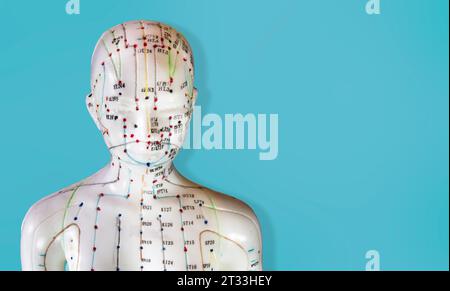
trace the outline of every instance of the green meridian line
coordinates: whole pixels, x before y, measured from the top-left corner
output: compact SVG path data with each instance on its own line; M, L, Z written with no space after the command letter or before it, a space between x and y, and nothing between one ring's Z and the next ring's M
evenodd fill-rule
M168 56L169 75L169 77L173 77L176 69L176 63L171 53L171 51L169 51Z
M61 229L64 230L65 226L65 222L67 215L68 210L73 199L77 191L82 185L82 183L76 187L69 198L64 210L64 213L62 221L62 225ZM64 245L64 235L62 235L62 245Z
M222 254L222 249L221 251L222 243L222 238L220 224L217 212L216 204L215 206L214 200L210 195L206 194L206 196L210 202L211 203L211 207L209 208L213 211L215 218L217 226L216 224L217 233L219 234L219 241L218 243L219 253ZM221 265L219 260L218 264L219 270Z
M193 82L192 78L193 79L187 68L187 67L186 63L184 66L185 76L188 83L188 89L190 98L193 98Z
M65 226L65 222L67 215L68 210L73 199L77 191L82 185L83 184L79 184L74 190L69 198L65 208L64 213L62 224L62 228L63 230Z
M175 47L173 47L173 50L169 50L169 73L169 77L173 77L175 73L176 69L176 62L178 55L178 53L175 54L175 60L173 57L171 53L170 53L171 51L175 51ZM179 41L179 38L177 38L177 41Z

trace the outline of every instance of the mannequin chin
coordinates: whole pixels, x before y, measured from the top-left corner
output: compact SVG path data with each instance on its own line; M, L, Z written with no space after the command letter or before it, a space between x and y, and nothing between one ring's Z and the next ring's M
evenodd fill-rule
M233 197L206 188L183 177L174 167L172 162L182 146L197 96L197 91L194 86L194 65L191 47L183 35L167 25L152 21L132 21L115 26L104 33L95 48L91 63L91 92L86 98L87 109L103 137L111 156L111 161L95 174L48 196L33 205L28 212L22 225L21 256L23 270L64 270L66 265L68 270L138 270L262 270L261 235L258 220L249 206Z

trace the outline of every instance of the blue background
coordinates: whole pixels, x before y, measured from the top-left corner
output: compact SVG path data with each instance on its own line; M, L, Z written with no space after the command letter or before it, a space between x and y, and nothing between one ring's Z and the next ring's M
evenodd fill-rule
M377 249L381 256L381 268L385 270L414 269L449 269L449 117L448 0L382 0L381 15L365 14L365 0L319 1L204 0L140 1L81 0L81 15L65 14L65 1L0 1L1 55L0 75L2 118L2 134L1 138L0 269L20 269L19 239L21 221L28 208L40 198L90 175L107 163L109 155L98 132L85 109L84 98L89 91L89 69L91 53L100 34L109 27L128 20L153 19L168 23L185 34L193 47L196 61L196 84L203 113L279 113L279 157L273 161L258 161L258 151L184 151L175 161L182 173L198 182L246 201L254 208L262 224L264 244L264 267L268 270L364 270L366 250Z

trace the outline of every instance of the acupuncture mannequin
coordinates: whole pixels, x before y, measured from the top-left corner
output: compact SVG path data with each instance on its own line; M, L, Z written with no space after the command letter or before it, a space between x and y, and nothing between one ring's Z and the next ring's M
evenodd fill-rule
M244 203L231 197L203 187L186 179L174 168L172 161L182 146L197 93L193 85L194 75L192 52L188 43L182 35L167 25L148 21L133 21L116 26L104 33L97 44L91 61L91 93L86 98L87 107L94 121L101 132L111 154L111 161L102 169L93 175L39 201L28 211L22 226L21 257L23 270L114 270L261 270L261 236L258 221L252 210Z

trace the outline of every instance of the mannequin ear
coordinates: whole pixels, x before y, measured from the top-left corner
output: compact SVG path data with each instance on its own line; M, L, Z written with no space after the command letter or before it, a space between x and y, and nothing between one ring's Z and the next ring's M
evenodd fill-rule
M90 94L86 96L86 103L87 109L97 128L100 130L100 126L98 120L97 112L96 111L94 102L95 98L94 98L92 93L90 93Z

